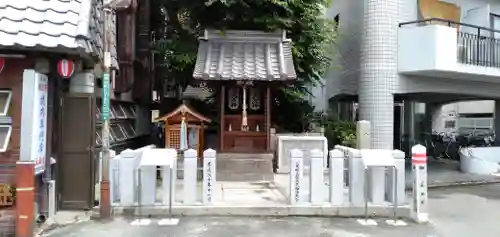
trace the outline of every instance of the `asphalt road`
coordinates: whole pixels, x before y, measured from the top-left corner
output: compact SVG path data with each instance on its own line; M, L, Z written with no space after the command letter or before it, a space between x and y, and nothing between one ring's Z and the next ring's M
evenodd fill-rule
M432 224L438 231L438 236L451 237L500 237L500 185L491 185L470 187L450 188L432 191L429 196L430 212Z
M269 236L306 237L496 237L500 236L500 185L440 189L432 191L429 197L431 223L427 225L418 225L410 223L406 226L392 226L385 224L384 220L378 220L378 226L364 226L358 223L356 219L340 218L318 218L296 217L277 218L257 217L182 217L176 226L162 226L158 224L158 220L153 220L146 226L137 226L131 225L132 220L118 218L110 222L104 223L96 221L83 222L54 230L43 236L52 237L93 237L97 236L116 237L193 237L197 236L210 237L265 237Z
M148 226L131 226L129 220L119 219L109 223L88 222L72 226L57 230L47 236L54 237L93 237L97 236L116 237L196 237L200 236L207 237L266 237L270 236L305 237L370 237L374 236L387 237L409 236L405 233L411 233L415 236L423 237L434 236L431 228L424 226L417 226L395 227L380 224L378 227L371 226L365 227L358 224L356 220L352 219L312 218L300 217L278 218L212 217L189 217L187 218L181 218L177 226L159 226L155 220L152 220L152 224Z

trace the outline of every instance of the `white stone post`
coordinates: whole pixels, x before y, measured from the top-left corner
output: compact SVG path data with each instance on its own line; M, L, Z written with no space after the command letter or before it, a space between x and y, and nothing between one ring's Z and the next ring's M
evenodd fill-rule
M385 197L385 167L372 167L368 172L369 183L368 184L369 192L368 196L373 204L380 204L384 203ZM369 121L357 121L357 148L361 150L362 149L371 149L371 125Z
M369 175L369 191L368 195L369 199L374 204L383 204L385 200L385 196L386 186L385 188L386 170L388 170L384 167L372 167L368 170L367 175ZM390 173L393 170L389 170Z
M140 180L141 189L140 194L141 196L139 205L146 206L152 205L155 203L156 199L156 182L157 184L156 176L157 178L156 171L156 166L140 166L139 169L140 176L141 182Z
M357 124L356 131L357 145L357 149L370 149L371 147L371 126L369 121L363 121L365 120L361 121L358 121Z
M120 185L119 179L120 171L119 166L120 168L120 162L121 156L120 155L116 156L115 156L109 160L109 172L110 192L111 205L115 205L119 204L115 201L120 199L120 189L119 185ZM130 182L129 185L133 187L133 185L130 185Z
M309 196L310 194L310 201L312 205L319 205L323 204L324 200L325 187L324 182L324 165L323 167L324 159L324 152L318 149L314 149L310 151L310 182L309 186L310 188Z
M213 205L215 201L215 191L217 187L216 176L216 151L212 149L206 149L203 154L203 196L202 200L204 205Z
M418 223L424 223L428 222L428 207L427 172L427 160L426 147L420 145L416 145L412 147L412 163L413 185L413 193L412 212L411 210L412 218Z
M302 200L303 186L302 188L303 170L304 166L303 161L303 152L298 149L292 149L290 152L290 189L289 196L290 204L294 205L299 204Z
M339 206L343 205L344 201L344 155L342 151L336 149L330 151L329 157L330 161L329 174L329 200L330 204L335 206Z
M195 204L197 197L197 151L193 149L189 149L184 152L184 164L183 191L183 204L187 205L191 205Z
M397 187L394 187L394 182L396 177L394 177L394 172L390 169L386 171L388 172L387 179L387 201L394 203L394 191L396 191L398 205L399 204L405 203L405 188L406 184L405 180L405 153L399 150L394 150L393 155L395 162L395 166L397 170Z
M364 192L365 176L364 165L361 156L361 152L356 149L350 149L349 152L349 198L351 205L356 205L363 206L365 201Z
M118 167L119 192L120 198L120 205L125 206L133 206L135 201L136 193L136 188L138 184L136 180L138 168L138 162L137 160L141 157L137 157L137 153L131 150L127 150L120 153L120 157Z
M162 204L164 205L168 205L171 203L175 203L176 197L176 191L177 185L176 187L177 179L177 151L174 149L167 149L167 153L170 159L174 159L174 162L172 163L172 167L168 166L162 166L160 171L162 174ZM172 197L172 201L170 203L170 197Z
M56 182L55 180L52 180L48 181L48 218L55 218L57 210L56 200L57 198L56 193Z

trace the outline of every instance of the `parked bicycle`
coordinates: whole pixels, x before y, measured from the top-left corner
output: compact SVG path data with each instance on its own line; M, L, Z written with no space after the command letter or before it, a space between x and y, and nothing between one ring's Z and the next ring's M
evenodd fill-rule
M460 160L460 151L467 148L474 147L486 147L495 145L496 137L494 133L476 132L471 132L466 134L450 133L437 133L435 132L431 134L424 134L425 142L429 156L437 160L442 159Z

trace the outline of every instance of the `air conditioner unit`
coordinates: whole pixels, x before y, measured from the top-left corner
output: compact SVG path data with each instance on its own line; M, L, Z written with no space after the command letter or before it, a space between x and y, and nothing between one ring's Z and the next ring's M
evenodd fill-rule
M92 94L94 93L95 85L95 76L93 72L84 72L82 73L76 73L70 81L69 90L72 93L83 93Z

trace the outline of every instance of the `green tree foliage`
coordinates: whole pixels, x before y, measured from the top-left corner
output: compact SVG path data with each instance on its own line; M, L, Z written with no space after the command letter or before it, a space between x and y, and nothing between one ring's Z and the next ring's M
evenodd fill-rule
M257 30L272 31L278 29L285 29L288 37L292 39L293 45L292 51L298 79L294 84L285 86L275 94L276 98L275 104L276 120L285 122L282 126L286 130L296 131L304 127L304 116L297 116L313 109L303 100L309 91L310 86L316 85L322 80L322 76L330 66L331 49L335 38L335 28L332 20L323 18L325 9L329 6L329 0L152 0L153 11L152 24L159 39L156 45L160 60L159 72L168 80L175 80L177 84L184 86L189 85L196 58L199 33L208 28L216 29Z
M356 122L352 121L344 121L332 118L327 118L324 124L325 130L325 135L328 140L329 149L333 149L335 145L342 145L352 147L356 147Z

